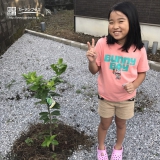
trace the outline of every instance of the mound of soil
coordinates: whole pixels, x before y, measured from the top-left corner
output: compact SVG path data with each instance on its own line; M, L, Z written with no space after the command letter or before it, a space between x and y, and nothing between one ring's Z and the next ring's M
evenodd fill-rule
M9 154L8 152L7 158L10 160L49 160L67 160L69 156L71 156L73 152L73 151L78 150L78 146L80 145L83 147L80 149L84 149L89 150L90 148L94 143L93 137L86 136L83 131L81 134L72 127L65 125L62 122L58 124L58 127L53 126L53 135L57 135L55 139L57 140L59 144L55 147L55 151L53 152L51 148L45 148L41 146L44 140L44 136L48 135L49 124L40 124L42 123L36 124L32 124L29 128L28 132L27 133L25 132L21 134L20 138L19 138L15 141L13 145L12 150ZM55 153L55 158L51 158Z

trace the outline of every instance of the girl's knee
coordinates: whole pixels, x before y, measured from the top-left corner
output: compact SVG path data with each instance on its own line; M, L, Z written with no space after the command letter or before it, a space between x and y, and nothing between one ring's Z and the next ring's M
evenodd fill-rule
M102 128L100 129L107 130L108 130L109 127L112 122L113 117L109 118L103 118L101 117L100 125L98 125Z
M109 126L101 122L100 121L100 125L99 125L102 130L108 130Z
M105 130L109 130L108 129L110 125L110 123L106 123L100 122L100 125L101 129Z
M126 127L126 120L123 120L116 117L115 122L118 129L122 129Z
M126 124L116 124L116 126L118 129L122 129L126 128Z

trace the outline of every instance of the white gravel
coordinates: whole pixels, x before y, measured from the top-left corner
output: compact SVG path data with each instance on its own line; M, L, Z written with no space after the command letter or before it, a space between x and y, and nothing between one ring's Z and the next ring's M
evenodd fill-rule
M31 71L36 71L38 75L42 75L47 79L52 78L53 72L50 68L51 64L56 63L59 58L63 58L65 63L67 63L68 67L66 71L62 76L66 83L59 85L58 89L62 96L58 100L61 105L61 115L59 119L63 120L65 123L74 127L80 131L84 131L88 135L94 136L96 141L90 152L81 149L81 145L78 150L73 153L69 160L96 160L97 131L97 127L99 122L99 117L97 113L97 75L93 76L88 70L88 61L85 55L85 51L56 42L28 34L25 34L15 42L0 58L0 145L0 154L4 157L10 150L13 143L19 136L21 132L27 130L29 123L39 122L39 112L45 110L45 106L33 104L37 100L34 98L27 99L26 96L30 94L25 90L27 87L22 75L23 73L27 73ZM147 72L147 77L143 84L139 87L138 91L142 91L144 93L138 97L138 104L145 104L143 112L136 112L134 118L128 121L126 137L124 143L124 151L123 160L160 160L160 72L151 70ZM116 140L114 120L108 132L108 135L106 139L106 143L109 156L111 155L112 148ZM151 106L148 106L146 99L153 102ZM16 100L17 93L20 96L21 100ZM77 89L81 91L81 93L76 93ZM65 88L64 92L60 91Z

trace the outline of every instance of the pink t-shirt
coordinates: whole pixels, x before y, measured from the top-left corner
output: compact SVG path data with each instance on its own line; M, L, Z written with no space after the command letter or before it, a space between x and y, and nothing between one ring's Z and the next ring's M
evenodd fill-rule
M150 69L149 68L146 52L144 47L140 50L137 49L134 53L134 49L133 45L128 51L128 53L124 51L123 52L118 48L122 47L117 43L109 45L106 42L106 38L102 38L100 39L99 39L95 47L95 50L97 54L97 58L96 61L97 65L101 67L98 77L98 91L99 95L107 100L117 102L123 101L131 98L135 96L136 94L136 90L132 93L130 94L124 89L122 85L128 83L128 82L132 82L137 78L138 74L138 72L145 72Z

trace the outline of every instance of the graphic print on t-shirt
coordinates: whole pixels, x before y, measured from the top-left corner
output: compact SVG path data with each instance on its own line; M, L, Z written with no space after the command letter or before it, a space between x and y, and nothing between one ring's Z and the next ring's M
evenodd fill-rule
M113 74L115 74L116 78L117 79L121 79L121 71L113 69Z
M123 71L127 72L129 68L129 66L134 66L136 63L136 59L134 58L120 56L114 55L106 54L104 58L104 61L110 63L109 68L109 69L113 70L114 75L115 73L116 79L120 79L121 77L121 71Z

